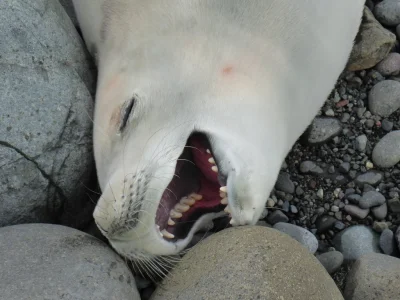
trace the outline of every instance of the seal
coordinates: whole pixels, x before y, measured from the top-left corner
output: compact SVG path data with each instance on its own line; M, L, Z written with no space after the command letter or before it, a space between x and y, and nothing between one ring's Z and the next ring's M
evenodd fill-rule
M116 251L127 258L137 261L148 262L159 257L177 254L187 246L194 234L214 218L229 214L233 226L254 224L258 221L277 178L281 164L297 139L312 121L333 88L335 83L346 64L361 22L364 0L317 0L255 0L251 1L233 0L155 0L149 1L127 0L73 1L87 48L97 57L98 75L94 121L94 152L99 184L103 192L94 212L95 221Z

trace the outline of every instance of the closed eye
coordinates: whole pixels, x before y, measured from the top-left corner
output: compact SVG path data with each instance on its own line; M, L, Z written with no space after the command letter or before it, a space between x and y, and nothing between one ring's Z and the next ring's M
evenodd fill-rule
M133 112L136 102L136 100L134 96L133 98L124 104L122 108L121 116L122 116L121 120L121 124L119 129L121 133L126 127L129 119L129 118Z

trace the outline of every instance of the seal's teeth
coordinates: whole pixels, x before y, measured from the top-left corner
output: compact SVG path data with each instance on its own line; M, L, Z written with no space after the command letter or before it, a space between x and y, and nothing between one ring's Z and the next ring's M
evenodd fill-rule
M190 208L190 206L188 205L183 204L179 203L177 203L174 208L175 211L180 212L185 212L189 210Z
M229 223L232 225L236 224L235 223L235 222L232 218Z
M175 211L177 210L172 209L170 212L170 217L173 218L180 218L182 217L182 213Z
M220 189L221 192L227 193L227 186L221 186Z
M215 166L215 161L213 157L212 157L208 159L208 161L210 164L214 164Z
M163 230L161 231L163 232L161 232L163 236L169 239L171 239L175 237L174 235L169 232L165 229Z
M211 154L211 151L208 149L206 149L206 152L210 154Z
M221 199L222 198L228 197L227 196L227 194L223 192L220 192L219 194Z
M226 213L231 213L231 211L229 207L230 206L226 206L224 210Z
M170 226L174 226L176 224L170 217L168 220L168 225Z
M191 194L187 197L195 199L197 201L202 199L203 197L202 195L194 193Z
M218 167L216 166L212 166L211 170L212 168L212 172L213 170L216 174L218 171Z
M220 202L221 204L226 205L228 204L228 198L224 197L226 198L223 198Z
M195 199L191 198L184 197L186 198L182 198L180 201L181 204L192 206L196 201Z

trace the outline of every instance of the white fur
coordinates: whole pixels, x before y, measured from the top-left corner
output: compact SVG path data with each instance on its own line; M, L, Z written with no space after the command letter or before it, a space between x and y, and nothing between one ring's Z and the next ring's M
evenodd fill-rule
M94 213L97 224L109 231L106 235L116 250L127 257L138 259L177 253L187 245L196 227L186 240L176 244L167 242L160 238L155 229L155 213L162 193L174 175L175 164L191 132L195 129L206 132L212 136L211 145L220 170L228 176L228 197L235 225L255 224L275 183L282 162L296 140L309 124L329 94L346 63L361 20L364 0L217 0L75 0L74 3L88 49L97 49L99 73L95 112L94 147L98 177L103 193ZM122 193L127 194L130 184L145 198L137 225L119 233L113 232L134 215L123 207ZM109 123L111 114L134 95L138 96L139 104L129 122L127 132L117 135L117 128ZM232 66L232 73L226 76L221 74L224 66ZM139 181L149 180L147 189Z

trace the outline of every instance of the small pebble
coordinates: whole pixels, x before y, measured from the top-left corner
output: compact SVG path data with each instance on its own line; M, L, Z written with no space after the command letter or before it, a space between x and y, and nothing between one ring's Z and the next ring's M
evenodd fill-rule
M387 214L388 211L386 202L381 205L376 207L371 208L371 212L374 217L378 220L382 220L386 218Z
M332 242L336 249L342 253L345 261L354 261L364 255L368 253L381 253L379 246L379 235L370 228L362 225L358 225L349 227L336 235Z
M400 160L400 130L396 130L398 131L393 131L388 133L382 138L379 141L375 146L372 152L372 159L374 163L378 166L382 168L389 168L395 166Z
M316 238L311 232L304 228L287 223L278 223L273 226L274 230L275 229L285 233L295 239L305 247L313 254L317 251L318 247L318 242Z
M289 218L280 210L276 210L270 214L267 218L268 224L269 222L272 226L273 225L280 222L288 222L289 220Z
M340 268L343 263L344 258L342 253L338 251L331 251L324 253L316 256L316 257L325 268L329 274L333 274L334 273Z
M363 152L365 151L368 140L366 135L361 135L357 137L355 141L355 146L356 150L361 151L359 152Z
M398 252L397 247L395 243L394 234L390 229L384 229L380 236L379 245L384 254L389 255L393 255Z
M380 233L382 232L389 227L387 222L374 221L373 225L373 229L377 232Z
M361 207L359 208L365 209L377 206L379 206L385 203L386 201L385 197L379 192L375 191L369 191L365 193L364 193L360 200L358 204Z
M344 208L345 212L354 217L359 218L357 219L362 219L366 218L370 211L370 209L363 209L357 206L353 205L346 205Z

